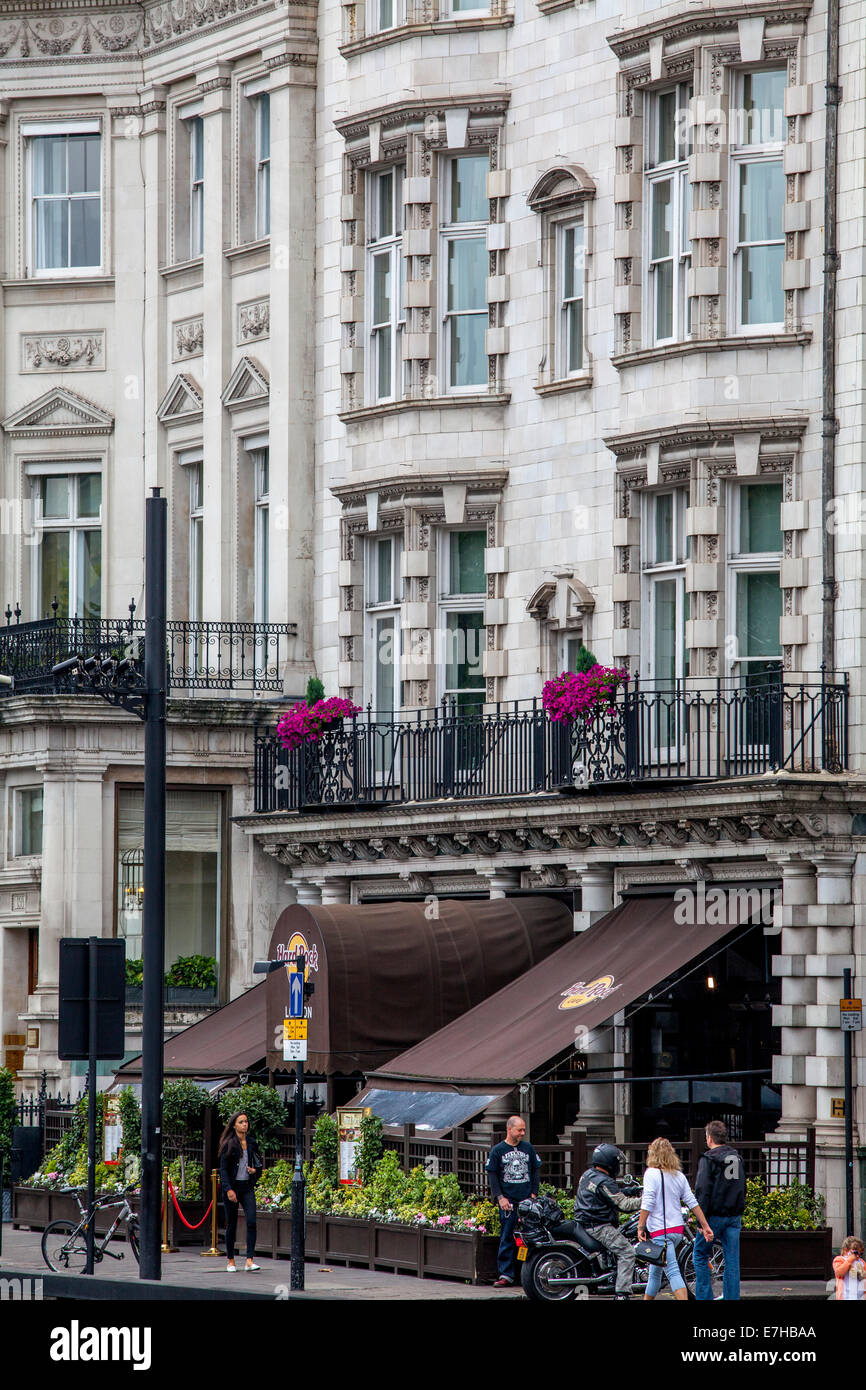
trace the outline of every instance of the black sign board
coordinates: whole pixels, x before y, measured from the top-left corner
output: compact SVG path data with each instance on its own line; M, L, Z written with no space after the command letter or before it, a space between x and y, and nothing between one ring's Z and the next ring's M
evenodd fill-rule
M125 1054L125 968L126 950L124 940L65 938L60 941L59 970L59 1035L58 1057L62 1060L80 1060L89 1058L90 955L91 943L96 952L96 1048L94 1056L98 1059L120 1060Z

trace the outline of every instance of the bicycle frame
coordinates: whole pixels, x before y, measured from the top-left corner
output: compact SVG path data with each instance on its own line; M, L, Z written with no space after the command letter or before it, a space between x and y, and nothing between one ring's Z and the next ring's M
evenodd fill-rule
M89 1211L85 1209L80 1197L78 1189L71 1189L78 1205L81 1216L81 1220L73 1235L86 1234L91 1220L95 1220L97 1212L117 1206L120 1210L104 1237L98 1240L94 1234L94 1257L101 1258L105 1252L112 1258L120 1259L123 1255L116 1255L110 1251L106 1251L106 1247L112 1238L120 1222L135 1216L125 1192L121 1197L97 1198Z

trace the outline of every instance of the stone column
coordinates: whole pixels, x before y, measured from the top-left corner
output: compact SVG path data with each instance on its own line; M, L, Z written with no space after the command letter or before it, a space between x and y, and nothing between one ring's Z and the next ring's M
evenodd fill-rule
M322 887L320 883L300 880L288 880L289 886L294 889L296 904L305 907L312 908L322 903Z
M486 881L490 899L501 899L520 889L520 870L516 868L495 868L493 869L475 869L479 879Z
M270 513L271 517L270 612L273 620L297 622L298 637L289 647L287 670L288 688L302 690L305 677L312 672L314 453L314 415L315 319L314 286L316 214L315 193L315 39L288 39L262 52L270 73L271 186L270 274Z
M569 866L569 872L579 875L582 909L574 914L576 931L585 931L613 909L613 866L591 866L585 863ZM568 1133L575 1129L586 1131L588 1139L612 1138L615 1132L614 1109L614 1086L611 1081L580 1085L579 1111L575 1123L567 1128ZM579 1050L586 1055L589 1069L608 1071L614 1064L617 1053L613 1021L586 1033L576 1031L575 1036ZM581 1030L580 1009L574 1014L575 1030Z
M782 1114L776 1134L788 1137L803 1137L815 1118L815 1097L806 1077L806 1060L815 1053L815 1033L808 1023L808 1009L816 1003L816 981L806 970L806 957L815 952L816 930L812 921L817 889L813 865L790 853L771 854L767 856L780 867L782 878L782 901L775 906L773 923L775 952L772 962L772 973L781 978L782 1002L773 1008L773 1024L781 1029L781 1054L772 1059L772 1081L782 1086Z
M613 908L613 867L608 865L590 866L584 862L570 866L568 871L578 876L581 892L581 910L574 914L575 931L582 931L587 929Z
M318 881L317 885L321 891L321 899L322 905L332 905L347 904L351 902L351 880L346 877L337 877Z

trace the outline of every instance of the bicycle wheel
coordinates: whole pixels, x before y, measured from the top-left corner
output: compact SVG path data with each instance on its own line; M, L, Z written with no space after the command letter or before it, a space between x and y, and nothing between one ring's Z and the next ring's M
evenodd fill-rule
M713 1247L713 1251L709 1261L709 1270L712 1293L714 1300L721 1298L723 1286L724 1258L721 1244L716 1242ZM696 1279L694 1266L693 1247L693 1242L683 1260L682 1271L690 1296L694 1297Z
M48 1224L43 1232L41 1244L42 1255L49 1269L59 1273L81 1273L85 1268L87 1256L86 1239L82 1225L66 1219L58 1219Z
M127 1223L127 1234L130 1247L137 1263L140 1263L140 1251L139 1228L137 1220L131 1218Z

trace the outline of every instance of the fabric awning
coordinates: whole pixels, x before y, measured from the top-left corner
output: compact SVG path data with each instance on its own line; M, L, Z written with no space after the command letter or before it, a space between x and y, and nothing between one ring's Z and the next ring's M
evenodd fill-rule
M254 986L228 1004L168 1039L164 1046L164 1071L168 1079L180 1076L193 1078L234 1077L240 1072L249 1070L263 1061L266 1048L265 1025L265 986L263 982ZM141 1055L125 1063L116 1074L117 1082L134 1080L141 1077Z
M672 896L632 897L591 927L467 1013L367 1076L370 1087L426 1089L445 1084L478 1091L506 1082L516 1084L572 1048L583 1030L591 1031L732 931L731 924L689 926L677 919L682 916Z
M270 943L269 959L291 961L303 950L315 991L310 1002L307 1070L319 1074L368 1072L457 1018L547 957L573 935L572 910L560 900L535 895L521 898L323 906L291 906L280 915ZM274 1070L283 1070L282 1035L289 1002L288 971L278 970L267 976L267 1065Z
M413 1125L416 1132L431 1138L437 1138L464 1124L495 1101L508 1094L509 1088L496 1088L483 1093L437 1090L403 1090L369 1087L351 1101L354 1109L369 1108L382 1122L385 1128L401 1128L406 1125Z

